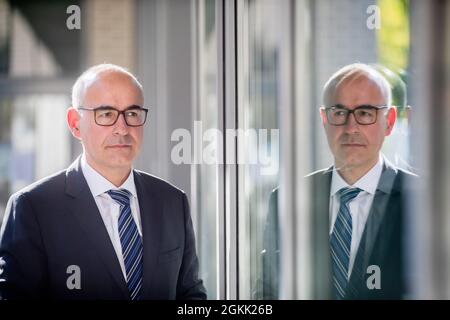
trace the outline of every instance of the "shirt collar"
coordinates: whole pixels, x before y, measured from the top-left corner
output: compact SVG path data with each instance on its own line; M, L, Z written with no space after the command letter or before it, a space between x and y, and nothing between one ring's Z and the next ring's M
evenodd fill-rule
M89 165L86 160L85 154L83 152L81 159L81 166L83 174L94 197L101 195L108 191L112 189L125 189L129 191L134 197L137 197L136 186L135 188L133 169L130 172L129 176L121 186L117 187L109 181Z
M374 195L377 188L378 184L383 168L383 156L380 154L378 162L362 177L351 186L345 181L334 167L333 168L331 188L331 196L335 195L339 190L346 187L353 188L359 188L364 191L370 194Z

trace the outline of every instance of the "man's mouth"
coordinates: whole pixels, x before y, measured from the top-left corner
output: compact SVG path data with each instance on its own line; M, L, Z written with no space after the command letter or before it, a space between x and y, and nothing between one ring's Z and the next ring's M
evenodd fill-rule
M107 147L109 148L128 148L132 146L130 145L122 144L119 144L115 145L111 145Z
M341 146L346 147L365 147L365 145L364 144L352 143L345 143L341 144Z

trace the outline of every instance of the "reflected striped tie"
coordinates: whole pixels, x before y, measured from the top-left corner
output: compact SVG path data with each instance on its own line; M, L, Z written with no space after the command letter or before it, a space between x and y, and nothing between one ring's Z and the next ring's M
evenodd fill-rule
M352 219L349 208L349 202L355 198L359 193L362 190L358 188L343 188L338 192L340 195L340 206L330 239L330 246L332 261L332 271L333 279L334 297L338 299L343 299L345 295L348 282L348 273L349 267L352 232Z
M131 300L139 300L142 286L142 240L131 212L130 201L131 193L125 189L118 190L111 190L107 192L111 197L115 201L120 205L120 213L118 221L119 233L126 272L127 286L130 292Z

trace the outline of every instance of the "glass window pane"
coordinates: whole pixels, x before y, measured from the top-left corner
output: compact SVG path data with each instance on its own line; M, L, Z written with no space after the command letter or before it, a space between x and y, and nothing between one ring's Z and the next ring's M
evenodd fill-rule
M11 98L0 98L0 214L3 215L7 200L11 194L28 185L50 174L63 169L69 164L71 157L70 133L66 126L65 117L67 107L70 103L67 95L21 95Z
M247 1L240 7L242 19L238 21L243 32L238 32L238 42L242 47L242 53L238 58L238 69L242 70L239 97L238 126L242 134L238 136L238 162L239 166L238 181L239 213L239 299L257 299L277 297L275 268L263 269L263 263L273 266L277 264L277 233L264 233L269 215L269 203L273 191L278 185L279 153L278 109L283 89L278 81L281 75L280 66L281 36L285 31L279 21L283 20L283 12L288 2L280 1ZM276 209L276 204L271 203Z
M317 173L311 177L314 186L323 185L320 190L312 188L310 197L312 216L316 218L319 212L317 208L320 204L324 207L320 210L326 218L314 231L317 235L326 229L328 238L321 247L316 240L312 245L312 251L328 257L331 269L328 275L331 281L337 272L332 269L336 264L337 256L331 248L337 220L336 216L343 212L337 190L333 190L333 186L355 186L365 178L373 182L374 176L365 175L375 169L375 165L368 167L356 164L351 170L364 167L365 171L358 174L352 182L341 168L349 166L351 151L343 151L339 155L338 137L343 141L345 136L335 127L321 118L319 107L326 104L323 94L324 87L333 74L345 66L359 62L371 66L387 79L391 87L392 102L397 108L397 120L391 133L380 142L375 142L367 127L357 125L354 130L345 131L346 137L356 137L382 145L381 152L395 167L413 170L412 163L408 117L411 110L407 106L407 93L409 61L409 1L338 1L322 0L310 3L313 17L311 24L313 36L310 49L314 68L312 73L314 97L310 107L313 112L314 133L311 137L310 146L314 161L312 171L324 170L329 180L325 183L320 182ZM349 209L352 224L351 243L349 247L349 262L346 268L350 275L347 279L348 288L353 288L356 284L353 278L361 266L362 279L368 279L368 262L380 264L382 274L392 287L385 286L386 291L370 291L362 281L353 292L344 292L348 298L367 298L385 294L393 294L398 298L405 294L406 286L393 293L395 285L403 286L402 280L408 270L402 259L406 251L402 239L405 235L403 231L406 225L402 217L407 216L406 206L412 193L402 190L408 183L401 184L398 203L386 202L387 210L382 210L381 205L385 199L381 192L388 180L383 173L389 172L384 159L370 206ZM347 98L351 93L354 100L346 100L351 108L367 103L374 99L368 95L352 92L350 82L341 81L339 90L334 82L329 83L334 93L331 104L340 103L345 91ZM390 245L383 247L382 240L373 238L372 230L378 230L379 227L385 238L392 239ZM359 161L369 156L370 148L365 148L360 154L355 156ZM336 283L329 281L331 291L327 292L330 297L337 298L333 291ZM390 216L381 222L375 219L384 212ZM314 259L313 270L317 271L320 266ZM327 282L323 282L318 290L326 289ZM383 111L379 111L377 122L382 119ZM359 263L359 255L364 256L364 263ZM381 28L377 27L379 18L383 20ZM367 190L361 195L361 199L369 194ZM388 220L396 216L400 217L398 221ZM321 278L314 278L317 286ZM352 203L360 203L364 200L357 200ZM392 264L385 264L389 260ZM350 128L346 125L342 128Z
M217 35L216 6L217 2L213 0L202 0L197 3L198 22L197 45L197 69L198 81L196 86L198 103L194 104L197 108L194 112L192 134L192 144L200 148L204 147L202 154L192 150L193 159L194 163L199 163L195 167L193 179L195 185L192 192L192 201L193 211L198 214L197 227L197 238L200 266L200 273L208 293L208 299L217 299L219 295L219 215L220 211L218 206L219 200L218 173L219 167L216 162L210 164L205 157L205 152L213 149L222 152L217 135L203 145L203 135L211 129L215 130L219 128L218 87Z

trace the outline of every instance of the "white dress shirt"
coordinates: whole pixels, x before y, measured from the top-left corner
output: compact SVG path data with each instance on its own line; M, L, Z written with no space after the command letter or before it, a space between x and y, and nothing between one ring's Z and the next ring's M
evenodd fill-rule
M106 192L112 189L127 189L132 195L130 201L130 205L133 218L137 226L138 232L142 236L139 206L134 179L133 171L132 169L128 177L120 187L115 186L99 173L92 168L87 162L84 153L81 158L81 166L83 174L85 178L96 203L112 243L122 270L125 280L127 279L125 266L120 239L118 227L118 222L120 211L120 205L107 194Z
M333 168L330 196L330 227L329 234L331 235L339 210L340 204L340 196L337 194L340 189L345 187L352 188L359 188L362 190L349 204L350 213L352 218L352 234L350 255L348 277L350 278L351 273L359 245L372 204L383 167L383 158L380 154L379 161L367 173L351 186L347 184L336 170Z

